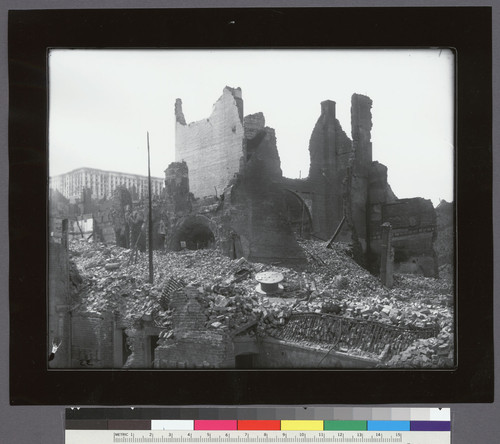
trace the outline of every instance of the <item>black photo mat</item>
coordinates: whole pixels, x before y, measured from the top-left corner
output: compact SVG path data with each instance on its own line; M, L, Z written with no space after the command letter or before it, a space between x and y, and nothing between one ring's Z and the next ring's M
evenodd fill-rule
M9 11L9 138L10 346L10 398L13 405L67 404L94 405L279 404L493 402L493 260L492 229L492 112L491 7L454 7L449 8L363 8L163 9L37 10ZM452 48L456 56L456 137L455 142L456 264L455 310L456 314L456 368L451 370L85 370L48 370L47 365L47 290L48 78L47 55L50 48L106 48L229 49L404 48L431 48Z

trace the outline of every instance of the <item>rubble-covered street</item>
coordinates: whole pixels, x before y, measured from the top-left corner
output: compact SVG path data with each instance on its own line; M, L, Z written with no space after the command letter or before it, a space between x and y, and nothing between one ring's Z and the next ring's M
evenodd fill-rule
M396 354L388 352L391 344L383 344L384 352L374 355L361 349L342 348L342 352L378 360L382 366L436 368L451 367L453 363L453 285L449 279L426 278L413 275L395 275L393 288L388 289L381 285L380 280L355 263L346 244L335 243L327 250L325 242L305 241L299 242L307 257L307 265L300 270L248 262L244 259L232 260L213 250L185 250L178 252L154 251L154 284L148 283L148 253L139 253L136 264L131 257L131 250L80 240L70 242L70 260L75 266L71 275L75 305L73 309L79 312L118 314L131 328L146 317L162 328L158 345L173 336L167 288L173 283L197 288L206 319L205 328L234 336L245 329L250 336L275 336L281 326L286 325L292 314L311 313L334 315L341 318L369 321L410 330L435 328L437 336L417 340ZM282 274L283 279L279 293L266 294L259 290L255 275L264 271L274 271Z

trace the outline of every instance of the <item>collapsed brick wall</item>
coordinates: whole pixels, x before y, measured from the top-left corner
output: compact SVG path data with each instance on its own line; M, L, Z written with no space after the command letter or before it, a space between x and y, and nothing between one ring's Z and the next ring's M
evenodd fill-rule
M225 87L222 95L215 104L209 118L187 124L182 111L182 103L179 98L176 103L176 162L185 161L189 168L189 187L194 196L198 198L222 193L228 183L239 170L245 156L243 144L243 103L241 97L241 90Z
M226 334L217 332L204 327L207 319L200 301L198 289L191 287L187 287L172 294L169 308L173 311L172 318L173 336L165 341L155 349L155 367L162 368L227 368L234 367L234 354L232 342Z

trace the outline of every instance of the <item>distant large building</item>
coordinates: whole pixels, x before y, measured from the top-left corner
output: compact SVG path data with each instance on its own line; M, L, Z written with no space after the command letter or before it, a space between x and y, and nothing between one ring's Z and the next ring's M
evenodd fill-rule
M50 178L49 187L58 191L69 199L76 199L81 198L83 189L86 188L92 190L92 198L96 199L100 199L111 196L117 187L123 186L130 190L134 190L138 198L147 197L148 189L148 177L140 175L109 171L102 170L84 167L59 175ZM151 177L152 195L160 195L164 186L164 179L156 177Z

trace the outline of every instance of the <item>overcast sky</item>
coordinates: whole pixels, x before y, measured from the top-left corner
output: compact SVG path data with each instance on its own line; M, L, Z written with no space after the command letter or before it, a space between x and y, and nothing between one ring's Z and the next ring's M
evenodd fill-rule
M320 113L320 102L329 98L337 103L337 117L347 135L351 138L350 101L353 93L368 95L373 101L373 126L372 131L373 159L387 165L389 182L397 197L426 197L438 205L440 199L453 200L454 114L454 55L447 50L198 50L56 50L49 53L49 161L51 177L81 167L89 167L147 175L147 155L146 132L150 132L151 172L153 176L164 177L164 171L175 158L175 128L174 105L176 97L182 99L185 118L188 123L209 117L213 105L221 95L224 86L241 87L244 101L244 115L263 111L268 126L275 129L283 174L288 177L307 176L309 168L309 138Z

